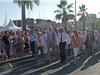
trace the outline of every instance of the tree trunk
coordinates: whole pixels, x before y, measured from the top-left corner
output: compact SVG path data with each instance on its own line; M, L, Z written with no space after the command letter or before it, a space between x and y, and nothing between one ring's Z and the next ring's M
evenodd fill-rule
M83 15L83 29L85 32L85 25L86 19L85 15Z
M22 30L25 31L26 31L26 27L25 14L25 5L26 4L22 3Z
M85 31L85 21L83 21L83 31Z
M67 31L68 27L67 22L68 22L68 18L64 16L62 19L62 22L64 25L65 30Z

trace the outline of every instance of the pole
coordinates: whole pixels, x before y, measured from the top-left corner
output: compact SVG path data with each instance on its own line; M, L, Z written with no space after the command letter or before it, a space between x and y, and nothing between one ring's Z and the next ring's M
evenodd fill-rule
M75 24L77 30L76 18L76 0L75 1Z
M5 25L7 25L7 9L5 12L4 24Z

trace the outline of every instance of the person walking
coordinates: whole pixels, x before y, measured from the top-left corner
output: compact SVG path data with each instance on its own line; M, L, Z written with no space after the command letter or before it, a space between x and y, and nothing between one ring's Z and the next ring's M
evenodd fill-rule
M80 43L80 39L77 31L75 30L74 30L71 35L72 42L72 46L74 55L74 58L73 63L76 64L77 62L77 57L79 53L80 55L80 48L81 44Z
M65 47L67 43L68 39L68 36L64 30L63 27L60 27L58 35L58 39L57 37L58 41L57 39L60 52L60 62L63 63L64 63L66 58L65 51Z
M3 41L5 46L4 47L5 50L7 54L8 60L10 57L10 46L9 35L8 31L5 31L5 34L2 39Z
M72 52L72 48L71 39L71 30L68 30L66 34L67 34L69 38L68 37L67 44L67 55L70 56L71 56Z
M30 42L30 48L32 52L32 56L34 57L35 56L36 46L37 35L34 30L32 30L29 32Z
M17 57L19 57L23 55L24 55L24 50L23 52L24 48L24 42L22 34L20 32L16 32L14 39L14 49L15 47Z
M97 34L97 41L96 39L97 45L97 52L100 51L100 31L98 31Z
M50 62L54 60L56 60L57 56L56 58L57 54L57 49L55 48L57 45L57 36L55 31L53 31L52 27L49 27L47 33L47 39L46 43L47 45L47 49L46 62Z
M85 44L86 40L86 36L84 31L81 31L79 35L80 36L81 48L81 54L84 54L85 52L85 47L86 49Z
M42 33L43 32L38 32L37 37L37 54L39 55L43 55L44 53L43 49L44 45L44 39Z
M86 37L86 46L87 50L86 48L87 52L87 56L89 56L93 54L93 47L96 39L93 31L88 31L88 33Z
M24 40L24 55L25 55L29 54L30 42L29 44L30 39L28 35L28 32L24 32L24 36L23 34Z

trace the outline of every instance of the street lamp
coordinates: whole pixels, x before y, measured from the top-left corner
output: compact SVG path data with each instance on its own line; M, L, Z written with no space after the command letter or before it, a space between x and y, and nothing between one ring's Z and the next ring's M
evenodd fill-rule
M76 19L76 0L75 1L75 24L77 30Z

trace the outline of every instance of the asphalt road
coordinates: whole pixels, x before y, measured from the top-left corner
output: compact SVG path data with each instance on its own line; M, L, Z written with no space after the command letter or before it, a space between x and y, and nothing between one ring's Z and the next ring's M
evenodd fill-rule
M32 58L22 61L16 62L17 63L12 63L13 67L13 68L8 69L4 71L0 70L0 75L100 75L100 52L96 54L87 58L85 55L82 56L78 58L78 60L77 64L74 64L70 62L72 59L72 57L70 57L66 59L66 63L63 63L63 64L59 62L59 59L58 61L54 61L50 63L45 63L45 61L44 57L40 57L35 60Z

